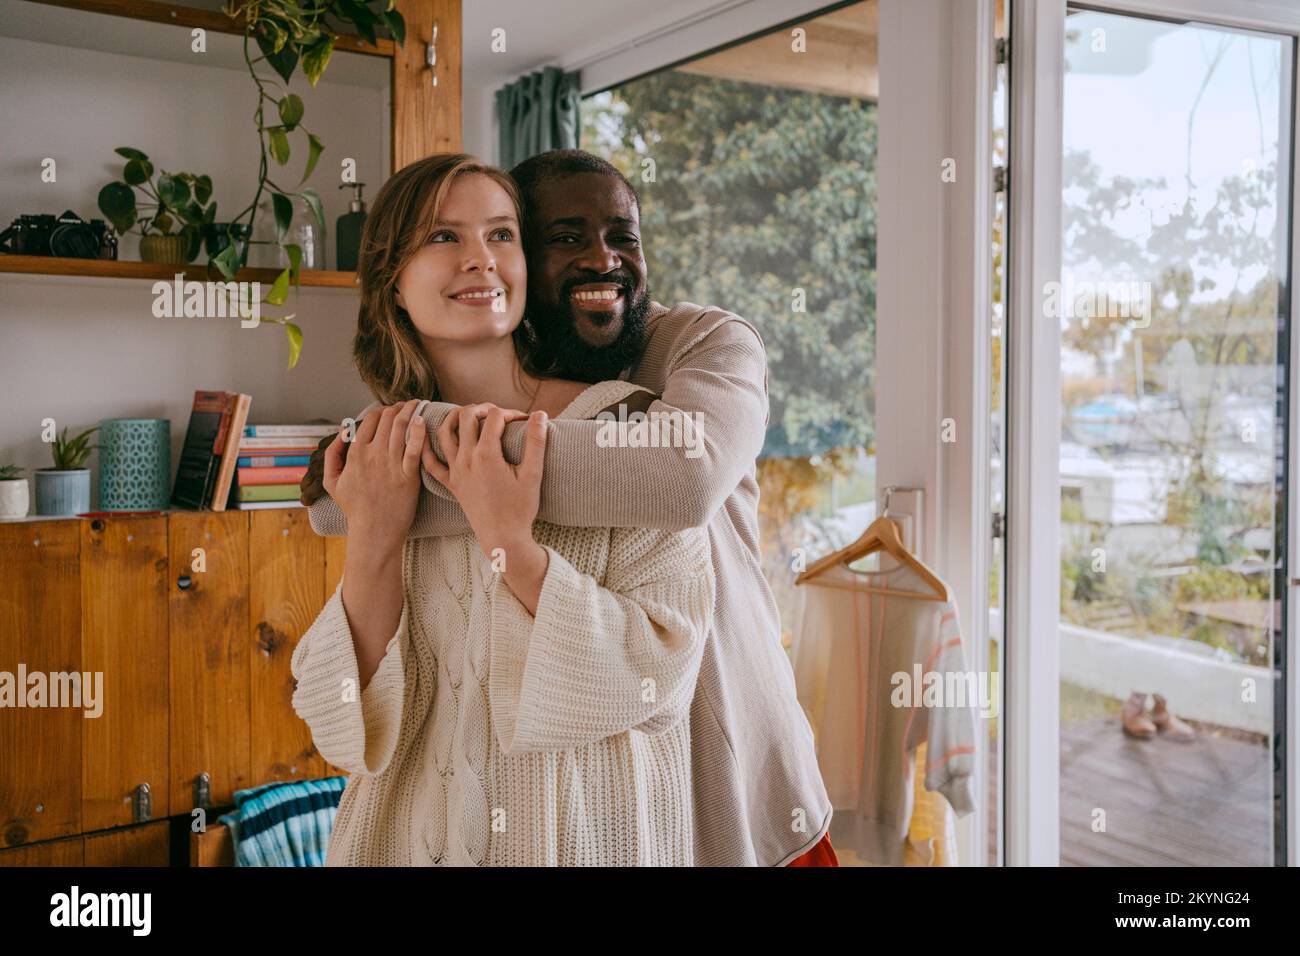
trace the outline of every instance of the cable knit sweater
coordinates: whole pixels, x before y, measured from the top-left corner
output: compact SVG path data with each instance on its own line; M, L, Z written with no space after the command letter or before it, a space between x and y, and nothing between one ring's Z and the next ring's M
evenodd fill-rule
M471 534L407 539L403 553L404 600L400 623L375 674L360 693L355 649L339 586L293 652L294 709L308 723L320 754L351 774L338 807L325 865L693 865L690 707L713 610L714 581L706 532L561 527L538 521L533 532L550 557L535 618L519 603ZM558 418L585 418L636 389L621 381L587 388Z
M650 414L682 412L699 417L703 425L703 454L694 457L681 447L601 447L599 421L553 421L549 427L539 517L554 524L581 527L655 528L668 531L707 526L717 582L715 628L706 647L690 718L695 801L697 866L783 866L812 847L829 829L833 810L817 763L812 731L799 704L790 660L781 645L777 606L760 564L756 458L764 443L768 414L766 357L759 332L744 317L683 301L669 309L652 302L646 349L627 377L662 398L650 405ZM469 527L453 496L423 469L424 486L409 536L416 539L464 533ZM312 528L321 535L346 535L346 520L328 494L309 508ZM520 423L511 423L502 438L508 460L519 462L525 435ZM453 406L432 402L423 412L435 448L437 428Z

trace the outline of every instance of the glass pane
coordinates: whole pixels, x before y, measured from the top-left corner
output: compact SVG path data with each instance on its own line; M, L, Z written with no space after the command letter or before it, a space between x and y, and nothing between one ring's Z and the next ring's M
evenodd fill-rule
M698 59L588 97L583 102L582 146L617 165L641 193L643 237L657 302L687 301L720 306L750 319L763 335L769 363L770 422L759 464L762 565L781 609L784 644L789 651L795 620L794 571L856 539L876 516L874 435L878 0L871 0L831 11ZM837 846L841 865L853 865L853 854Z
M1291 152L1291 40L1273 35L1073 10L1066 20L1062 281L1046 291L1049 315L1059 315L1062 331L1060 727L1061 859L1067 865L1270 865L1274 862L1274 668L1281 623L1278 581L1284 422L1288 199Z
M876 70L874 65L877 3L870 0L801 23L809 49L821 49L819 56L792 52L790 29L767 35L584 99L582 147L605 157L627 174L641 191L646 254L657 301L714 304L746 317L761 330L769 361L770 424L759 466L764 569L776 593L788 642L795 548L814 558L849 543L873 519L875 507L874 427ZM840 52L838 67L826 63L828 45Z

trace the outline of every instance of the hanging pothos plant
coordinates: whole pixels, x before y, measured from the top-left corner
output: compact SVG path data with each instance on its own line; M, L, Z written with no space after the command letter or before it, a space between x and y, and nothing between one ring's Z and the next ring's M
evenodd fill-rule
M292 225L294 196L306 201L323 234L325 225L322 204L317 190L304 185L312 173L325 145L303 125L304 106L301 98L286 88L298 65L314 89L332 55L337 35L330 22L351 24L359 36L374 45L381 28L399 45L404 43L405 22L391 0L230 0L223 12L244 22L243 57L259 93L255 117L260 143L260 165L256 190L251 203L232 220L231 243L210 261L230 281L238 269L246 264L262 192L270 193L277 234L276 244L285 251L290 266L278 275L264 301L275 306L284 305L290 285L299 284L302 247L285 241ZM300 132L306 136L307 159L301 181L291 188L284 188L271 178L268 156L281 168L291 156L290 134ZM302 347L302 330L287 316L268 319L283 325L289 340L289 368L295 365ZM261 63L269 65L284 83L257 73ZM261 56L252 56L250 40L256 44ZM280 87L279 97L268 88ZM237 225L246 218L245 228Z

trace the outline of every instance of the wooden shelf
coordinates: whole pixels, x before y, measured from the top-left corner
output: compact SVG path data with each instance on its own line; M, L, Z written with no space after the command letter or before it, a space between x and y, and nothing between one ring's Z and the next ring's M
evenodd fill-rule
M183 266L139 261L107 260L0 254L0 273L166 280L172 280L178 272L183 273L186 280L205 281L226 281L216 270L209 274L205 263L191 263ZM330 270L301 269L299 286L356 289L356 273ZM237 273L234 281L258 281L268 285L281 273L281 268L244 268Z
M156 3L149 0L30 0L39 3L88 12L143 20L242 36L244 32L243 20L231 17L222 12L197 9L179 5ZM334 49L390 58L395 57L396 45L391 39L379 38L374 46L354 34L337 34Z

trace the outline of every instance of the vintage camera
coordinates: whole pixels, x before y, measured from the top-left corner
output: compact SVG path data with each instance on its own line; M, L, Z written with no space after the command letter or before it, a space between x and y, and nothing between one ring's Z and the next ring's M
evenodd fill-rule
M112 226L99 219L93 219L88 222L69 210L57 217L48 214L20 215L9 228L0 233L0 251L26 255L116 260L118 237Z

